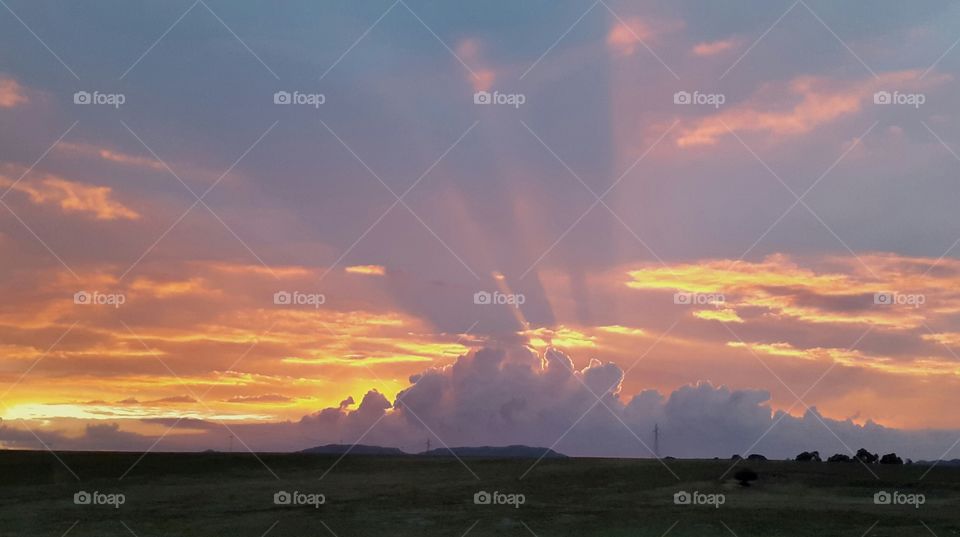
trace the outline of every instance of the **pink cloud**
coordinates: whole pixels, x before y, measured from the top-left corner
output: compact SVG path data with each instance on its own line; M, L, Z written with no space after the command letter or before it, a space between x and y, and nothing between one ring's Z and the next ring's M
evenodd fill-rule
M13 108L29 102L29 99L25 92L24 88L14 79L0 76L0 108Z
M460 41L457 45L456 50L457 54L466 64L471 66L473 73L467 73L475 91L489 91L497 77L497 73L493 68L486 66L482 54L482 44L477 38L467 38Z
M607 37L607 44L611 51L622 56L629 56L634 54L638 45L642 42L648 41L654 38L654 33L650 26L644 20L634 17L624 20L619 20L609 31Z
M606 42L609 50L618 56L632 56L638 48L656 41L663 35L678 30L684 26L681 21L657 20L638 17L617 18L608 32Z

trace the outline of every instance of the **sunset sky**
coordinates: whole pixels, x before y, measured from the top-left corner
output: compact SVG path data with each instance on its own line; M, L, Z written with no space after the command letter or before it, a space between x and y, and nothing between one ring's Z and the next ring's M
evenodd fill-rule
M293 450L328 442L382 443L417 451L428 437L434 445L535 443L574 453L646 456L653 423L666 423L668 454L714 456L694 449L704 439L723 438L722 449L744 452L769 428L769 451L801 452L805 436L836 452L867 438L928 458L960 456L960 209L960 46L960 6L946 1L849 4L815 0L741 2L736 10L713 2L548 1L463 3L425 0L236 3L219 0L152 2L134 7L122 1L41 3L7 0L0 17L0 447L43 449L226 449L231 434L249 449ZM608 426L624 438L590 442L592 434ZM715 431L709 423L720 410L732 423ZM483 294L517 303L485 305Z

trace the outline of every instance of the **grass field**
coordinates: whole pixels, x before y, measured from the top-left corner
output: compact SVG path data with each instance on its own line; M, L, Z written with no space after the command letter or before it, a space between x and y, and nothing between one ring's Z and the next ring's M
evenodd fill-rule
M263 464L250 454L148 454L123 479L119 479L141 455L121 453L58 453L59 458L80 478L79 482L50 452L0 452L0 536L99 537L190 537L425 536L495 536L664 536L739 536L960 536L960 468L936 467L921 479L927 466L871 466L879 480L860 464L740 462L760 475L751 487L742 487L731 478L720 480L731 461L703 460L667 461L679 481L657 461L601 459L544 459L525 475L534 460L465 460L469 469L455 459L412 457L345 457L292 454L260 454ZM873 495L880 490L925 494L925 503L918 508L905 505L874 505ZM274 504L274 494L280 490L324 494L326 503L318 507ZM702 505L674 505L675 492L723 493L726 501L718 508ZM481 491L524 494L524 505L475 505L474 494ZM123 493L123 506L74 504L75 492Z

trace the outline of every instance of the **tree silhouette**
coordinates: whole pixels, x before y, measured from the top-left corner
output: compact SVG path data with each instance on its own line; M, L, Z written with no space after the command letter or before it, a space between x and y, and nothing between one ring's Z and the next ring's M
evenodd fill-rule
M899 465L903 464L903 460L894 453L890 453L882 456L879 460L880 464L886 464Z
M861 447L857 452L855 456L858 459L867 464L873 464L879 462L879 457L876 453L871 453L867 450Z

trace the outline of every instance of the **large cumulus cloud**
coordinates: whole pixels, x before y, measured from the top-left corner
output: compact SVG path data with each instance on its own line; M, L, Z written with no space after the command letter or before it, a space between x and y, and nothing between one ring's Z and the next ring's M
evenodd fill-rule
M833 454L863 447L880 452L894 451L909 457L930 459L959 455L948 451L960 435L960 431L908 431L826 418L810 407L799 417L770 409L768 392L760 390L733 390L705 382L684 386L665 396L653 389L627 396L620 391L625 372L615 364L592 360L579 371L567 354L552 348L541 354L520 345L501 348L481 348L459 357L452 365L428 369L410 378L410 385L391 402L385 395L371 389L356 405L352 396L336 407L326 408L294 422L197 426L185 422L161 440L155 449L182 450L220 447L227 435L235 434L246 448L267 451L295 450L326 443L360 443L399 447L410 452L420 451L428 438L435 447L447 446L524 444L549 447L574 456L651 457L654 449L654 426L660 429L659 455L682 457L728 457L732 454L762 453L770 457L785 458L807 449ZM59 448L109 449L143 449L152 439L103 425L78 437L56 435ZM36 438L19 430L15 421L0 430L0 441L21 447L35 447Z
M864 447L876 451L895 451L917 458L937 458L944 454L960 434L952 431L906 431L888 428L869 422L864 425L822 417L815 408L807 408L802 418L774 411L768 405L769 393L761 390L733 390L705 382L680 388L666 396L652 389L628 396L620 392L624 373L618 365L592 360L584 369L576 370L570 357L558 350L550 349L541 356L525 347L501 349L483 348L460 357L453 365L430 369L411 378L411 386L399 393L392 406L380 393L369 392L357 408L327 409L304 419L297 425L311 430L314 436L335 441L339 439L400 446L419 446L427 438L449 446L525 444L550 447L572 455L652 457L654 426L660 428L660 454L682 457L725 457L735 453L760 452L773 457L789 457L805 449L831 453Z

